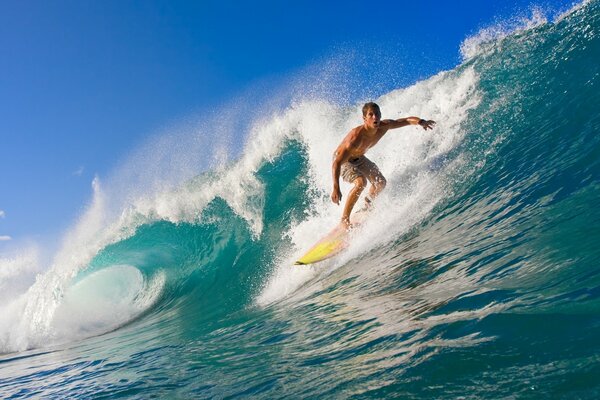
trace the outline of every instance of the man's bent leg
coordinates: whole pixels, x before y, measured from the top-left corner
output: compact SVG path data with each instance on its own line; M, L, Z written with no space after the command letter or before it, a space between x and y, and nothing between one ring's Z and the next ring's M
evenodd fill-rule
M367 179L362 176L358 176L354 181L354 186L349 193L347 198L342 217L342 222L348 226L350 226L350 215L354 206L359 198L367 183Z
M368 208L371 206L371 203L377 196L386 186L387 182L385 178L377 168L369 172L368 179L371 184L369 191L369 195L365 197L365 207Z

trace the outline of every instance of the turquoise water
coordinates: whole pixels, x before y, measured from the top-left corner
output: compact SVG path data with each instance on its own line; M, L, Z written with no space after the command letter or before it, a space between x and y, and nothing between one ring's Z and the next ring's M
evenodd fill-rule
M0 395L4 398L235 398L597 398L600 394L600 212L597 206L600 193L600 2L592 1L548 22L498 29L489 38L484 32L463 42L464 62L455 69L378 97L385 119L417 114L439 121L436 130L427 133L412 127L390 132L370 154L389 180L372 216L343 255L315 266L292 267L293 261L338 220L341 210L329 201L331 151L348 129L360 122L360 102L349 105L308 95L246 128L240 154L218 160L196 177L132 192L116 201L114 187L126 187L126 182L96 181L93 201L45 272L36 277L27 266L31 256L2 261L16 273L4 275L0 329Z

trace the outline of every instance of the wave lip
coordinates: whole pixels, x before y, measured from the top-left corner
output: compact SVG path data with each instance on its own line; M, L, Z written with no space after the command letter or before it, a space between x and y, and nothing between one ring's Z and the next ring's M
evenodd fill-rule
M460 53L464 62L500 45L503 40L547 24L550 22L557 23L572 15L592 3L592 0L587 0L575 4L566 10L553 11L536 6L531 8L529 16L519 15L479 30L479 32L465 39L460 46Z
M44 322L44 326L37 330L14 322L22 319L22 312L25 307L26 296L21 297L7 306L3 318L7 326L12 326L11 331L3 333L0 353L18 351L43 345L65 343L105 333L118 328L134 320L154 305L162 294L166 279L165 275L161 270L149 279L142 274L140 270L130 265L113 265L87 275L72 284L61 294L56 306L40 309L38 315Z

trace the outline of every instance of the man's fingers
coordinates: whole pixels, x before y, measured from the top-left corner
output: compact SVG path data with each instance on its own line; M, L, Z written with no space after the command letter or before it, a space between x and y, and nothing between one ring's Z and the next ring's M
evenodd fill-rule
M423 128L426 130L432 130L436 123L434 122L436 121L429 120L428 122L427 120L425 124L423 124Z

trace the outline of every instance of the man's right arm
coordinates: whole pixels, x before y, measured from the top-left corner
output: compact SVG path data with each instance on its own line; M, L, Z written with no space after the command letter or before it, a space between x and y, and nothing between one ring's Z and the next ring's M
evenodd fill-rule
M333 190L331 196L333 203L337 204L341 201L342 197L341 191L339 185L339 181L341 166L347 156L347 147L342 144L338 148L334 154L332 166Z

